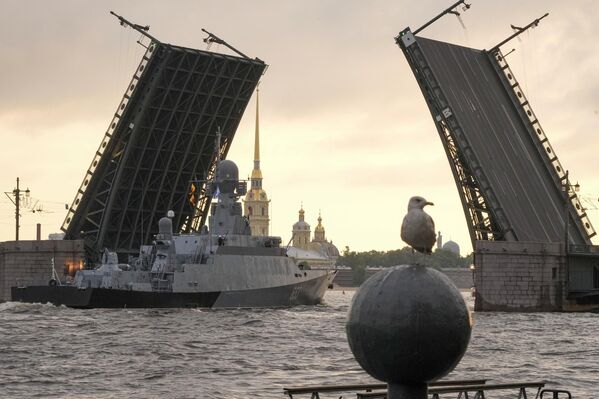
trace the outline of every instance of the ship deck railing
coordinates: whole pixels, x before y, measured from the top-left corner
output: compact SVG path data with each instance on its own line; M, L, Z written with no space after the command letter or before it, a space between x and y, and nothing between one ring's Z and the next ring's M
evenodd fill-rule
M546 382L517 382L490 384L484 379L476 380L459 380L434 382L429 384L428 392L429 398L435 399L447 398L451 395L458 399L485 399L490 391L513 391L515 399L572 399L571 393L567 390L555 389L543 389ZM311 399L321 399L320 394L327 393L340 393L355 392L357 399L387 399L387 384L381 383L367 384L332 385L320 386L309 386L284 388L284 393L291 399L293 395L310 394Z

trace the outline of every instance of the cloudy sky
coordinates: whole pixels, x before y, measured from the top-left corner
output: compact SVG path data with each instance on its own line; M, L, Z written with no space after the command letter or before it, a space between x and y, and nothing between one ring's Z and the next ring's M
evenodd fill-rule
M151 25L151 33L164 42L204 49L202 28L212 31L248 55L265 60L270 66L261 83L261 154L265 188L271 199L272 232L287 241L302 201L308 222L314 227L320 209L327 235L340 249L347 245L353 250L387 250L402 247L400 227L409 197L418 193L437 204L427 209L446 238L459 242L464 253L472 250L460 201L442 145L414 77L393 37L407 25L415 29L452 3L442 0L349 1L345 0L160 1L0 0L0 138L0 189L12 192L17 175L43 212L22 211L21 239L35 239L35 223L42 223L43 234L58 232L65 215L64 203L70 204L142 53L136 32L119 26L110 9L141 25ZM510 24L523 26L546 12L551 13L539 26L506 45L503 50L517 49L509 60L564 167L581 186L581 195L599 198L599 2L591 0L471 1L473 7L462 15L465 30L455 16L446 16L424 31L423 36L478 48L490 48L511 34ZM251 100L228 157L237 162L242 176L251 173L255 98ZM5 195L0 201L0 241L14 239L14 207ZM588 213L599 229L599 210ZM214 44L212 51L228 51Z

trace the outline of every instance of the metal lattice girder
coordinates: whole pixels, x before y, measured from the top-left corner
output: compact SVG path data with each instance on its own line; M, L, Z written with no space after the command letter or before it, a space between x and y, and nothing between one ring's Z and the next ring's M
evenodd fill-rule
M409 29L405 29L395 40L403 51L410 66L415 75L428 106L436 126L446 153L460 196L464 213L467 219L470 236L473 243L477 240L504 240L508 234L513 235L507 221L500 223L503 215L496 214L496 209L488 204L493 195L491 186L487 183L480 165L467 140L456 117L450 107L441 87L416 38Z
M204 220L209 203L201 186L191 193L191 181L204 179L214 170L216 131L221 130L221 156L226 155L247 104L266 66L263 61L174 46L153 41L149 46L120 104L79 190L62 227L69 239L83 238L91 255L96 254L106 247L124 255L137 253L140 245L149 242L157 231L157 222L169 210L175 210L174 228L179 231L190 231L197 220Z
M495 48L488 55L491 63L497 72L507 92L511 94L512 101L518 109L532 141L538 149L540 157L545 163L547 174L553 178L554 186L561 189L567 186L569 190L568 201L569 217L571 218L570 229L578 230L583 236L587 235L585 246L590 244L589 239L596 235L595 231L587 214L575 190L570 190L571 184L568 180L568 174L561 164L529 102L499 48ZM573 234L575 238L578 232L574 231L567 235Z
M589 244L594 231L574 193L567 203L561 188L570 184L564 181L564 173L535 116L517 84L504 59L496 49L491 53L414 36L408 28L396 38L420 86L444 146L460 196L473 244L477 240L500 240L554 242L564 242L565 225L569 226L568 240L572 244ZM565 208L572 223L566 224Z

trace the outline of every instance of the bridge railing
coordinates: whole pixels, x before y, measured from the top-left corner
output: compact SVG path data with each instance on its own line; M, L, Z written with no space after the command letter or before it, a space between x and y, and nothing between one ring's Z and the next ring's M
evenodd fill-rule
M489 55L496 61L497 65L504 75L509 85L513 91L524 113L527 117L534 132L539 144L542 148L558 180L563 187L571 188L566 171L561 164L542 127L529 102L521 88L504 56L499 49ZM580 200L575 191L568 189L568 195L569 199L576 212L579 219L586 233L588 238L593 237L596 233Z

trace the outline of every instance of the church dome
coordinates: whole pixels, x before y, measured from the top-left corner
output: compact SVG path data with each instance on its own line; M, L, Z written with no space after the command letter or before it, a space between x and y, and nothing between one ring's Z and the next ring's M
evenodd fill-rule
M320 215L319 216L317 220L318 220L318 224L315 228L315 232L323 232L323 234L325 230L321 223L322 221L322 219Z
M302 220L299 221L293 224L293 229L296 230L310 230L310 225L306 222Z
M299 211L299 220L295 223L293 225L293 231L300 230L310 230L310 226L304 219L305 212L302 207Z
M309 249L313 251L317 252L323 256L330 259L333 258L338 258L340 255L339 251L336 246L332 244L332 242L323 241L323 242L316 241L312 241L309 245Z
M460 248L458 244L456 242L449 240L442 246L442 249L448 251L452 252L458 255L460 255Z
M324 227L322 224L322 218L319 211L318 224L315 228L314 233L314 237L313 241L320 242L326 242L325 231Z

